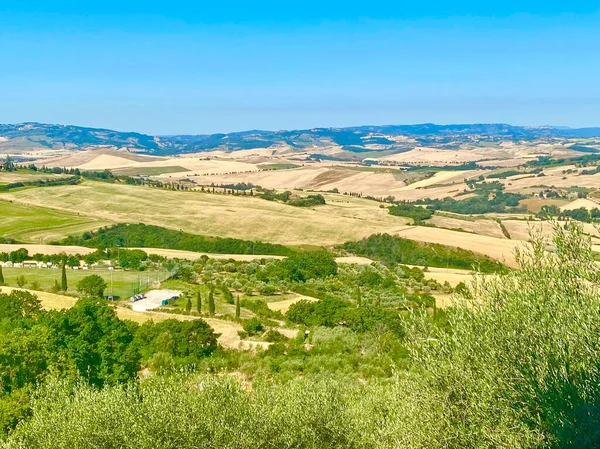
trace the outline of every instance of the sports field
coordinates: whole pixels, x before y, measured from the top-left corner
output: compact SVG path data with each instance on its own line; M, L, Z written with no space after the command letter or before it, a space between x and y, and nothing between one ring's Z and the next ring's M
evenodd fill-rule
M145 288L148 283L148 279L152 283L158 279L161 280L166 277L166 272L148 271L149 272L129 271L89 270L67 270L68 289L66 293L74 295L78 293L76 287L78 282L85 277L95 274L99 275L104 279L108 286L105 292L105 296L112 294L124 298L131 296L141 286ZM18 287L17 278L22 275L25 279L25 284L23 288L37 287L33 290L41 290L50 291L57 280L60 284L61 276L61 269L21 268L3 268L3 272L6 285L10 287Z

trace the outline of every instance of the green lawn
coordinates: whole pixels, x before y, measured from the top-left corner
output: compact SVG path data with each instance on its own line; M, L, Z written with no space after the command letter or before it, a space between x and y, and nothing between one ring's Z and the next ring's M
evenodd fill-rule
M0 237L9 238L25 243L46 243L73 234L80 234L86 231L96 229L109 223L88 217L82 217L72 213L57 211L40 207L21 205L0 199Z
M111 294L111 275L112 277L112 293L123 298L127 298L134 294L141 284L143 290L148 284L148 278L151 282L164 279L168 273L164 271L148 271L144 272L134 271L111 271L104 269L102 270L67 270L68 289L67 294L77 294L76 284L84 277L94 274L100 275L106 282L108 287L105 293L107 295ZM26 280L26 284L22 288L31 288L33 282L38 282L37 290L50 291L57 279L60 283L61 275L61 269L19 268L3 268L3 272L6 285L10 287L18 287L16 280L18 276L24 276Z

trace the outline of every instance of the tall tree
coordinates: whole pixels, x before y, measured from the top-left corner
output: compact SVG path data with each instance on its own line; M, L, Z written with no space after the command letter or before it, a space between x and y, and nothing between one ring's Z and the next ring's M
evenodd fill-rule
M211 286L209 293L208 300L208 310L210 315L214 315L215 314L215 310L214 291L214 286Z
M61 281L61 290L63 291L67 291L68 287L66 269L66 262L63 262L62 266Z
M98 275L92 275L84 278L79 281L77 285L77 289L81 294L85 296L89 296L95 298L103 298L107 285L103 278Z
M185 308L186 312L190 312L192 308L192 305L191 298L188 296Z
M199 291L197 292L196 303L196 308L198 313L201 313L202 311L202 301L201 292Z
M240 318L241 314L240 300L239 295L236 298L236 305L235 316L238 320Z
M3 274L2 268L0 265L0 285L2 285L6 282L5 281Z

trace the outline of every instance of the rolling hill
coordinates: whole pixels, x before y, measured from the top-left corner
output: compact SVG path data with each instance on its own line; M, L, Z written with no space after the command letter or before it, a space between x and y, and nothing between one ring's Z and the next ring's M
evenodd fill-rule
M271 131L255 130L225 134L154 136L132 132L123 132L105 129L74 126L30 123L0 125L0 153L20 154L28 151L79 150L98 148L125 148L130 151L155 155L170 155L218 150L229 151L263 148L284 149L293 152L310 152L315 158L324 157L319 151L333 146L341 149L340 159L366 158L372 153L396 154L406 152L418 147L427 147L443 149L457 149L465 146L492 145L508 141L540 141L555 142L567 139L588 139L600 136L600 128L575 129L559 127L527 127L498 124L439 125L433 124L375 126L365 126L342 128L318 128L302 130L289 130ZM588 152L596 152L597 148L579 145Z

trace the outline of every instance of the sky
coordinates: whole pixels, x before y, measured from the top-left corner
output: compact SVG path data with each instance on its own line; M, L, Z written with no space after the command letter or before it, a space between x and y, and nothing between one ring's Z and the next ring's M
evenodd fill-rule
M500 122L521 125L600 126L600 3L592 1L410 1L349 1L255 2L112 1L0 1L0 123L40 122L99 127L159 135L228 132L252 129L293 129L381 124Z

